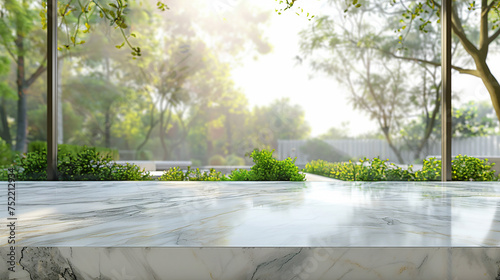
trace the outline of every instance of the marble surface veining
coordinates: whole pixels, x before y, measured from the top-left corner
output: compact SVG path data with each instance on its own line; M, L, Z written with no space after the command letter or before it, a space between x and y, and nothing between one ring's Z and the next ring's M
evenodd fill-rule
M155 182L16 182L16 246L71 247L88 246L99 247L325 247L495 247L500 245L500 183L460 182L436 183L414 182L376 182L370 183L348 182ZM8 228L4 228L0 237L0 245L7 246ZM1 192L0 201L7 201L6 192ZM1 211L0 216L5 221L7 217L7 211Z
M330 280L334 279L351 280L385 279L390 280L416 279L429 280L489 280L500 279L499 266L500 248L439 248L435 247L415 248L381 248L303 247L280 247L274 248L264 247L242 248L227 247L193 248L168 247L153 248L121 247L117 248L101 247L28 247L18 248L21 257L14 272L8 270L6 259L7 251L5 246L0 249L0 279L35 280L147 280L151 279L200 280L207 279L230 280Z

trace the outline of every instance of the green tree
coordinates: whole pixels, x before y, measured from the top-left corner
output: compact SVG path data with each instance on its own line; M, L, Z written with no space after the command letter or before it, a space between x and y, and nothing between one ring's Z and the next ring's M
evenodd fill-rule
M409 93L407 89L407 74L404 70L405 66L392 60L370 46L384 39L382 36L378 36L369 23L363 20L366 15L362 10L342 24L338 24L328 16L323 17L316 21L310 30L301 31L301 50L304 57L311 60L311 68L317 71L324 72L332 76L350 91L349 99L354 109L366 112L370 118L376 121L391 149L395 154L399 163L404 161L394 140L394 136L400 121L407 113L405 109L409 106ZM321 55L316 56L319 51Z
M400 60L393 49L396 44L393 35L387 30L393 30L399 22L394 23L392 18L388 17L376 7L367 5L355 10L343 21L334 16L321 16L308 29L301 32L301 47L303 55L312 60L311 66L315 70L325 72L336 77L338 81L349 89L352 103L354 108L368 113L371 118L377 121L384 137L400 162L402 162L399 140L405 140L416 158L419 158L424 149L433 138L432 134L437 124L440 110L440 94L441 82L439 65L425 63L413 60ZM440 39L434 32L428 33L412 32L405 39L405 54L409 56L417 56L434 61L440 59L440 47L434 43ZM417 129L413 126L411 131L400 131L402 127L409 129L408 123L417 122L422 126ZM381 29L374 28L374 19L386 23ZM416 120L424 116L424 121ZM428 26L429 31L435 26Z
M453 137L458 137L462 138L484 136L498 134L499 130L498 120L496 119L494 110L490 104L486 102L477 102L471 101L459 107L454 107L452 111L452 133ZM412 139L411 134L407 133L412 131L421 130L425 122L425 116L421 115L419 120L415 120L406 125L403 130L409 139ZM441 133L440 122L440 116L438 116L438 125L436 125L433 132L435 140L439 139Z
M259 54L269 51L268 44L261 38L262 26L266 19L263 13L251 7L235 10L236 15L228 14L233 20L223 21L203 14L205 1L171 3L174 11L168 17L152 16L145 22L149 27L141 28L144 47L142 60L138 63L140 76L136 78L136 87L147 91L151 98L152 103L150 109L147 137L138 148L143 149L148 141L148 137L156 133L165 159L170 157L174 151L186 150L186 140L193 129L200 138L201 126L207 131L220 123L225 123L225 144L220 144L209 137L206 152L210 155L214 153L217 145L223 145L219 150L229 154L233 153L235 136L237 131L236 123L242 121L240 112L246 105L246 100L236 89L230 76L231 64L238 60L238 54L247 48ZM244 40L250 40L252 44L240 44ZM195 10L188 7L199 5ZM190 143L198 147L202 145ZM201 134L208 135L208 131ZM209 40L200 40L207 37ZM162 33L161 37L156 35Z
M36 4L26 0L19 1L15 0L3 0L0 4L0 43L3 49L9 56L16 65L17 97L16 136L15 151L26 151L26 143L28 126L27 111L27 90L44 72L46 68L44 61L47 59L42 56L45 50L41 29L36 29L35 25L37 22Z
M475 137L493 135L499 133L499 123L496 118L494 109L488 101L482 102L477 102L471 101L461 106L452 108L452 136L458 138ZM426 115L422 114L417 118L413 119L409 122L405 123L401 130L401 135L404 142L402 149L414 151L420 141L422 133L425 129L426 125ZM439 114L428 142L439 142L441 135L441 117ZM421 154L415 154L415 159L421 160Z
M252 138L254 148L261 148L276 149L278 144L278 140L303 139L307 138L309 136L311 129L309 125L305 120L305 113L302 107L298 105L291 104L289 98L282 98L272 102L269 106L254 107L248 126L251 131L251 140Z
M490 63L487 59L491 48L497 44L500 33L499 9L500 5L500 0L482 0L477 3L473 1L454 1L451 9L452 25L452 32L457 39L464 55L461 59L453 59L452 69L462 74L468 74L480 79L489 93L492 105L495 110L497 117L500 121L500 83L491 70ZM440 30L429 28L434 24L439 23L441 6L441 2L432 0L418 1L402 1L398 2L390 1L368 1L348 0L346 10L356 15L356 10L351 7L377 10L379 16L385 16L393 20L397 18L400 25L396 30L400 32L399 43L405 43L405 37L416 29L427 34ZM435 66L440 66L440 61L418 55L396 54L393 49L401 49L401 45L395 44L389 53L394 57L402 60L413 61ZM286 1L278 12L292 8L296 1ZM386 50L384 45L376 44L370 48ZM337 5L340 2L328 0L329 3ZM348 13L347 17L352 16Z
M42 30L46 28L46 1L38 2L23 0L1 0L0 5L0 46L16 65L17 106L15 150L20 151L26 151L26 144L28 135L27 98L27 91L33 84L46 70L46 51L45 34ZM131 45L130 35L123 31L128 29L126 14L129 0L109 1L88 0L80 1L59 1L58 14L60 25L59 32L66 41L60 43L59 50L68 49L86 42L80 37L90 31L92 23L99 17L109 22L120 31L127 47L131 49L134 56L140 56L141 52L139 47ZM164 10L169 7L158 1L158 8ZM4 134L8 141L9 136ZM4 118L1 123L6 123Z
M12 146L12 139L7 117L8 115L6 106L7 100L16 100L16 94L15 92L7 81L8 76L10 69L10 62L9 58L4 56L0 56L0 96L1 100L0 107L0 121L1 125L0 136L10 146Z
M72 104L80 104L80 106L73 107L79 114L84 117L84 127L90 131L81 131L85 134L80 134L84 139L87 138L88 143L95 146L111 147L111 135L112 127L117 119L117 112L123 103L125 94L127 89L111 83L101 75L75 77L70 80L65 90L68 94L67 100L70 100Z

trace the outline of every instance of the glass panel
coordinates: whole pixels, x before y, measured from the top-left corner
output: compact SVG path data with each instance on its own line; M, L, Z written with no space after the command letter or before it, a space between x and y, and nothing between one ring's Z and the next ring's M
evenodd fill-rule
M440 155L440 105L438 101L440 89L440 26L437 22L436 7L429 7L411 23L406 18L404 5L362 3L360 7L347 7L345 1L321 1L303 4L302 10L281 11L281 15L274 11L284 7L274 2L237 0L200 1L170 1L168 10L160 12L155 1L131 2L127 10L124 33L110 26L109 20L91 21L89 34L79 30L75 43L86 42L67 51L63 45L71 45L75 30L70 21L61 30L61 100L60 143L108 148L117 151L121 160L168 161L172 164L198 166L231 166L252 165L252 160L246 155L256 148L274 149L277 158L296 157L299 166L316 159L338 162L378 157L400 165L421 164L423 158Z
M500 112L500 108L497 96L500 92L498 78L500 69L497 64L499 48L498 43L498 15L494 8L485 17L481 17L482 8L480 3L472 5L466 1L461 1L454 3L461 19L462 31L458 31L462 40L455 36L456 49L452 64L457 67L458 71L454 71L453 80L453 141L452 152L453 156L460 156L455 163L455 179L462 180L475 180L492 179L491 174L486 171L482 172L480 166L469 159L463 158L466 156L478 158L482 160L488 159L487 165L494 161L496 165L490 170L495 170L497 176L500 165L500 126L499 122ZM481 32L481 27L484 22L489 30ZM465 168L459 168L461 162ZM486 51L477 51L481 48ZM468 47L469 44L475 47Z
M37 141L46 141L46 36L46 30L43 30L39 13L42 7L38 1L3 1L0 5L0 18L2 26L0 30L0 90L0 135L1 139L0 148L0 165L5 166L13 163L15 153L22 153L34 148Z
M336 150L347 157L330 160L335 161L378 157L403 167L413 163L415 171L422 167L422 160L428 156L440 156L440 105L439 101L440 87L440 25L436 16L437 7L425 7L426 15L423 13L412 22L406 19L405 6L400 3L393 5L389 3L361 3L359 7L346 7L344 1L331 1L318 4L316 18L301 29L298 38L300 44L298 61L306 76L310 74L314 78L304 83L301 106L308 105L306 113L313 127L311 136L324 140L338 149ZM319 157L326 157L326 147L320 147L318 142L310 143L309 149L318 151L311 159ZM420 18L430 21L425 25L421 25Z

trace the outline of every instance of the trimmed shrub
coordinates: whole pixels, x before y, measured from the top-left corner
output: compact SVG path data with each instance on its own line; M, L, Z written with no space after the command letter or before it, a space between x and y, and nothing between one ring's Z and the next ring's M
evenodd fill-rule
M118 164L112 160L112 156L109 154L102 155L93 148L88 148L84 146L80 152L73 154L69 152L65 154L58 152L58 175L60 180L67 181L85 180L100 181L104 180L108 181L133 180L150 180L149 172L146 173L137 166L129 164L125 165ZM47 155L46 150L42 149L41 151L33 152L18 156L13 165L18 180L46 180L47 176L46 172L47 166Z
M191 172L188 176L188 180L191 181L229 181L230 179L220 172L212 168L208 171L202 172L197 167L193 172L188 166L188 172L191 171Z
M14 151L12 151L11 147L2 139L0 139L0 166L2 166L11 165L16 157L17 153Z
M397 166L393 163L386 164L388 160L381 160L377 157L370 160L365 158L356 163L351 161L347 163L331 163L319 160L306 164L305 172L321 175L347 181L437 181L441 180L441 160L435 158L423 159L423 169L413 173L411 164L407 170ZM488 164L488 160L481 160L473 157L458 155L452 162L452 179L458 181L493 181L498 179L491 168L494 164Z
M271 156L275 150L269 151L265 150L254 150L250 156L253 160L255 164L252 166L250 171L234 170L230 176L231 180L236 181L236 180L241 181L305 181L305 175L300 173L298 168L295 164L295 159L288 158L284 160L277 160Z
M468 180L475 181L490 181L499 179L494 176L495 171L490 169L496 164L494 163L488 164L488 159L483 160L465 155L463 156L459 154L452 162L452 180L464 181Z
M310 162L305 164L304 172L330 177L331 175L331 171L335 166L336 164L324 160L318 159L320 160L314 160Z
M31 152L24 155L18 155L14 161L13 165L14 173L16 175L16 179L20 181L42 181L47 180L47 154L45 150L40 152Z
M159 179L161 181L228 181L229 179L228 177L212 168L208 171L202 172L197 168L193 171L189 166L185 173L178 167L174 167L165 171Z
M28 153L31 152L40 152L44 150L46 151L47 147L47 142L43 141L31 141L33 142L29 142L28 147Z
M178 167L174 167L165 171L159 179L161 181L184 181L186 178L185 173Z
M250 171L243 169L239 169L232 171L230 175L229 176L232 181L250 181L251 179L251 175Z
M119 155L118 150L114 149L107 148L101 147L91 147L75 145L63 144L58 144L58 153L76 155L84 149L93 149L101 154L101 155L106 156L108 155L111 156L112 160L119 160ZM40 152L47 149L47 143L44 141L34 141L29 143L28 148L28 152Z
M441 180L441 160L438 159L433 157L434 158L424 159L423 162L423 167L421 171L417 171L415 174L415 179L419 181L437 181Z
M207 172L201 172L198 168L195 170L188 169L185 173L177 167L171 168L165 172L160 178L160 180L171 181L225 181L229 180L236 181L305 181L305 175L300 173L298 167L294 164L295 160L288 158L284 160L280 161L272 157L274 151L261 150L263 151L255 150L250 155L255 164L249 171L243 169L235 170L228 177L223 174L212 169Z

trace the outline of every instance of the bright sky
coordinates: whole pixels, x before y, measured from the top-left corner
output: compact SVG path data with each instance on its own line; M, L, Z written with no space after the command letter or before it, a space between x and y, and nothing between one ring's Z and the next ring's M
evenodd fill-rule
M280 15L274 12L277 5L273 0L258 0L253 3L261 5L263 9L273 11L271 18L269 27L266 31L265 35L273 47L272 53L260 56L257 61L250 58L243 62L243 66L233 71L233 78L237 85L243 89L249 100L250 105L267 105L277 98L288 97L293 104L298 104L304 108L306 120L312 128L311 136L317 136L324 133L331 127L341 127L342 122L349 122L349 133L355 135L374 130L375 125L365 116L353 111L351 106L347 104L347 92L340 88L333 77L323 77L309 69L307 62L297 66L295 58L299 51L299 37L297 33L308 26L310 22L303 16L298 16L293 12L286 12ZM314 9L307 10L314 14ZM314 78L308 79L313 74Z
M300 53L298 45L299 39L298 32L311 23L303 16L298 16L293 12L286 12L281 15L273 12L269 27L266 31L266 36L274 49L272 53L262 56L256 61L250 58L243 62L241 67L233 71L233 78L237 85L243 89L249 100L250 105L267 105L274 100L283 97L289 97L293 104L299 104L305 109L305 116L312 129L311 137L315 137L325 132L331 127L340 128L343 122L348 122L349 134L353 136L379 130L377 124L359 111L354 111L346 98L349 93L337 84L333 77L322 77L310 70L306 62L296 66L295 56ZM457 74L453 78L454 90L462 92L462 102L470 100L480 100L489 99L488 94L479 79L470 76ZM253 3L260 6L264 9L272 11L277 7L277 2L270 0L254 0ZM310 1L317 4L308 10L314 14L326 1ZM231 3L245 0L227 0L224 2ZM309 79L309 75L316 75L313 79Z

